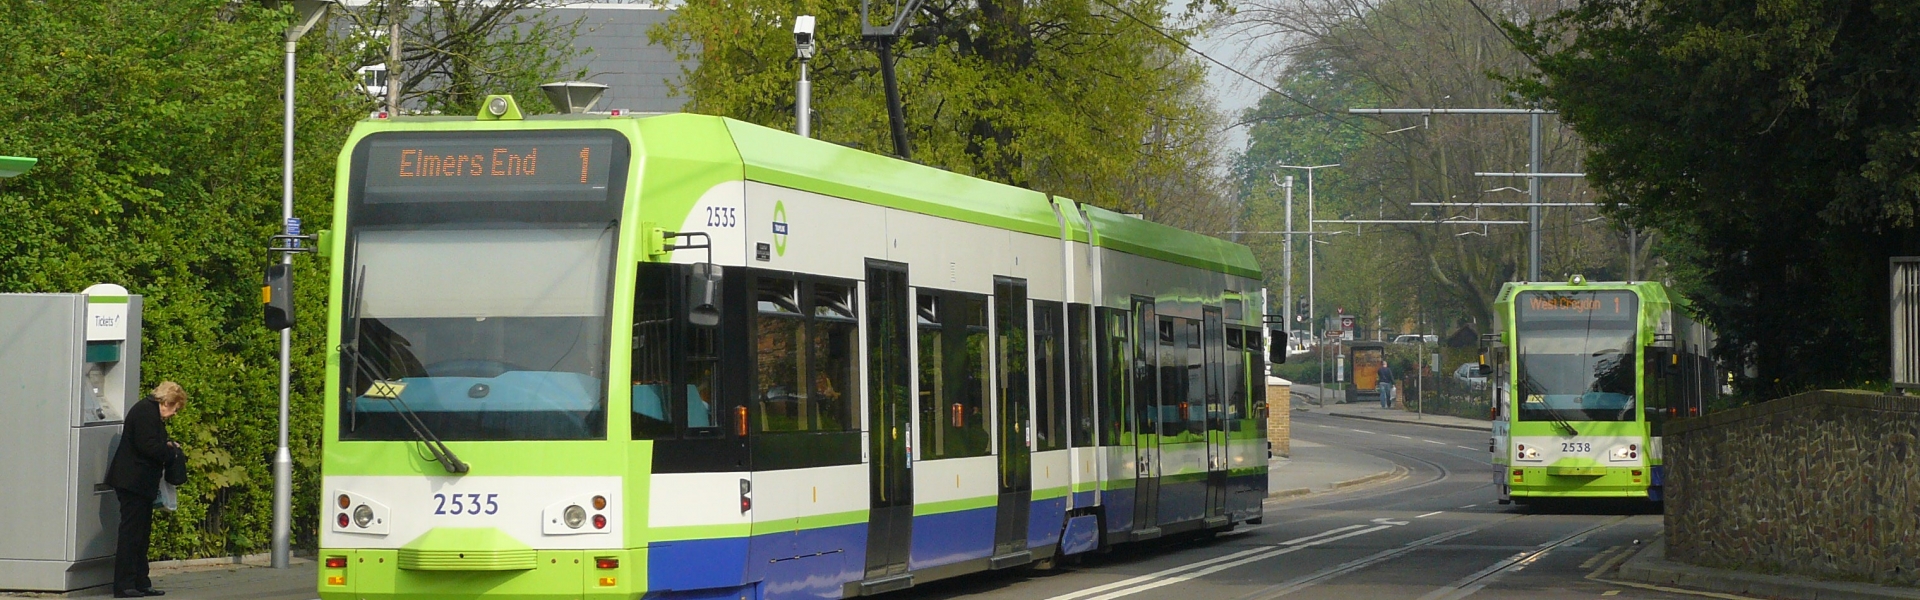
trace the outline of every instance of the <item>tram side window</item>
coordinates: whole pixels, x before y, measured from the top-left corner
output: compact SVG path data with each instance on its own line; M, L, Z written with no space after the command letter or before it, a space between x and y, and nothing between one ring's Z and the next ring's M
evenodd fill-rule
M1204 436L1207 425L1206 419L1209 406L1206 395L1208 372L1202 344L1202 332L1201 321L1188 319L1185 322L1184 341L1187 347L1186 384L1186 399L1182 406L1182 416L1186 421L1186 430L1197 435Z
M1070 442L1073 447L1087 447L1093 444L1096 425L1094 402L1092 393L1093 381L1093 339L1088 330L1092 327L1090 306L1083 304L1069 304L1067 308L1070 383L1069 390L1071 425Z
M1096 364L1100 385L1099 437L1097 444L1103 446L1132 445L1132 428L1127 405L1131 387L1128 325L1130 316L1127 311L1111 308L1101 308L1096 311L1099 347Z
M856 415L859 405L858 323L853 286L821 282L812 284L812 309L811 354L808 361L814 368L813 388L816 428L823 431L845 431L854 429L859 421Z
M1225 339L1226 351L1224 356L1226 377L1225 395L1227 427L1231 431L1238 431L1245 428L1242 419L1249 418L1245 406L1248 396L1248 375L1244 358L1243 330L1228 326L1225 330Z
M1245 384L1247 392L1245 413L1248 419L1253 419L1253 426L1262 438L1268 436L1263 422L1269 415L1266 379L1269 370L1265 361L1266 353L1262 332L1257 329L1245 329L1243 333L1245 350L1244 361L1247 377Z
M990 453L986 400L991 382L987 363L988 337L985 297L923 289L916 296L916 327L918 339L918 390L921 415L919 458L934 459L984 456Z
M1175 317L1161 317L1159 324L1159 335L1158 362L1160 395L1152 419L1159 434L1165 436L1173 436L1185 430L1186 388L1186 344L1184 338L1186 328Z
M997 432L1002 453L1010 453L1014 447L1027 445L1028 428L1032 425L1029 402L1030 379L1028 346L1032 343L1029 327L1029 306L1024 281L997 278L995 285L995 351L998 386L997 406L1002 413L995 415L1000 426ZM1015 476L1015 473L1003 471L1002 476Z
M758 404L754 430L762 432L810 431L811 404L807 388L801 388L805 372L806 323L801 310L797 281L765 277L756 280L755 369L756 378L752 402Z
M672 296L672 269L670 265L659 263L642 263L638 269L634 302L634 322L631 342L632 354L631 372L632 386L631 430L633 439L659 439L672 437L674 432L671 395L674 318Z
M1067 409L1066 389L1067 379L1062 305L1056 302L1033 301L1034 334L1033 339L1035 406L1034 424L1036 437L1036 451L1058 450L1066 447Z

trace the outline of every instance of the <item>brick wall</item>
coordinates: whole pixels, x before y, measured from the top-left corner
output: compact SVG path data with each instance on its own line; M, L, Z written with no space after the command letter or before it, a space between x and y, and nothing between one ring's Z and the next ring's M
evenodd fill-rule
M1665 433L1667 557L1704 566L1920 587L1920 446L1920 399L1825 390L1672 423Z
M1268 408L1267 429L1268 437L1274 456L1290 456L1291 401L1290 400L1290 384L1267 385L1267 404Z

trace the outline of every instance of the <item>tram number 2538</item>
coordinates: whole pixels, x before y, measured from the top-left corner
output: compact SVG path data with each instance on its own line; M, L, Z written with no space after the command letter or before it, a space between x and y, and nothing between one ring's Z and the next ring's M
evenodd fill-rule
M482 494L433 494L433 500L437 503L433 515L465 515L496 514L500 508L496 502L498 494L489 493L484 495L484 500Z
M1592 451L1591 444L1584 442L1562 442L1561 452L1577 452L1584 453Z

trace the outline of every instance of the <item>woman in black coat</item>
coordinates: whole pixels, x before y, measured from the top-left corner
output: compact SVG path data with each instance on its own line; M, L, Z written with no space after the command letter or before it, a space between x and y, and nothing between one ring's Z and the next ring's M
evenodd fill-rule
M152 513L161 480L170 464L183 459L177 444L169 440L164 421L177 414L187 400L184 390L176 382L164 381L155 387L151 395L137 403L127 411L120 443L110 463L106 483L114 488L120 509L117 552L115 560L113 589L115 597L139 597L164 595L163 591L154 589L148 574L147 554L150 542Z

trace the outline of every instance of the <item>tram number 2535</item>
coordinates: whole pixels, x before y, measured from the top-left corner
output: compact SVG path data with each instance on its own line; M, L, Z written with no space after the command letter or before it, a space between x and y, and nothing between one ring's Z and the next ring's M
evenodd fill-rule
M706 217L706 226L713 227L724 227L729 228L737 226L737 209L733 207L705 207Z
M498 513L497 494L490 493L484 495L484 500L482 494L433 494L433 500L437 503L433 515L476 515L485 514L490 515Z
M1561 452L1579 452L1584 453L1592 451L1591 444L1584 442L1562 442Z

